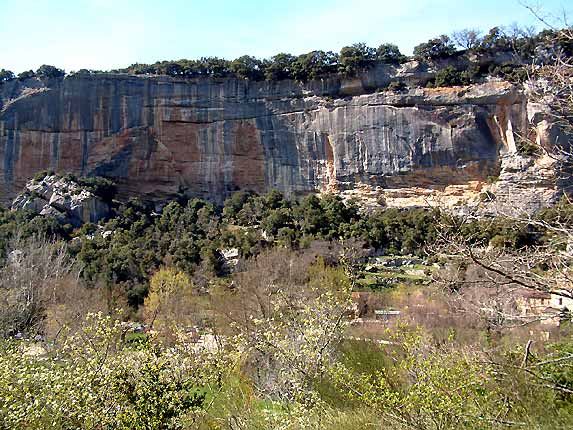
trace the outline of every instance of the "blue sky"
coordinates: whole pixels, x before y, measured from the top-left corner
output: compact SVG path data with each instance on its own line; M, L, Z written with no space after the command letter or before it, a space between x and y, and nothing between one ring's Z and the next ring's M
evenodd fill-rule
M135 62L154 62L158 60L218 56L232 59L244 54L267 57L283 51L298 54L317 49L337 51L343 46L362 41L374 47L383 42L397 43L404 53L410 54L413 46L434 36L469 27L476 27L486 30L494 26L513 24L532 25L538 23L517 0L215 0L0 0L0 68L6 68L18 73L47 63L70 71L82 68L107 69L123 67ZM568 0L542 0L541 4L546 14L561 14L564 9L573 9Z

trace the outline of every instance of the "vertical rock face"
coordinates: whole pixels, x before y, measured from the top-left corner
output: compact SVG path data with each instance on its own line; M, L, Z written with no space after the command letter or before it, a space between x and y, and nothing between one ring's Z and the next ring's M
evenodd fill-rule
M121 75L74 76L47 84L34 80L24 83L13 81L0 86L0 188L3 202L12 198L35 172L45 169L82 175L106 176L116 180L123 195L141 194L159 200L180 191L219 202L236 189L247 189L263 192L273 188L294 194L315 191L341 191L367 187L383 190L443 189L482 181L499 171L500 155L515 150L514 136L527 128L527 106L525 96L511 84L497 82L467 87L415 90L405 93L377 92L373 89L388 82L388 71L377 70L351 84L339 78L301 85L292 81L259 82L231 79L200 79L184 81L166 77L140 77Z

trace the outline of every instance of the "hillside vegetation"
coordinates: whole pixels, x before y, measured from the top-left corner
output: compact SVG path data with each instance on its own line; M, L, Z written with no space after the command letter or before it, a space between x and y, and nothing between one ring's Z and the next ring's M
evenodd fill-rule
M0 429L333 429L568 429L573 427L573 276L573 204L567 192L559 203L534 215L490 218L450 213L436 209L391 210L381 203L375 212L361 211L355 202L330 194L291 199L274 190L262 196L246 191L236 192L221 207L180 194L165 203L118 199L114 183L105 178L45 177L44 171L30 185L44 184L52 193L39 194L40 188L28 187L16 210L0 209ZM439 37L415 48L420 60L427 61L508 49L523 56L534 55L541 63L527 70L537 74L531 90L565 136L554 148L536 146L534 152L559 159L560 174L570 175L573 97L570 29L512 36L495 29L483 37L469 30L455 35L466 51L457 53L449 38ZM275 69L283 78L312 79L331 72L352 74L376 61L404 61L394 46L376 50L358 44L338 54L318 53L287 59ZM168 73L175 75L201 73L213 76L258 71L257 79L267 78L268 67L246 59L235 64L209 58ZM439 72L433 85L454 85L472 77L452 66ZM106 206L97 222L86 222L83 209L96 200ZM43 65L40 79L60 79L63 71ZM165 73L157 66L136 66L130 73ZM54 184L59 185L58 212L51 209ZM14 80L13 74L3 71L2 81ZM64 216L82 207L81 217ZM196 70L203 63L211 64L205 73ZM514 62L505 73L515 73Z
M489 246L509 254L554 241L551 230L501 219L466 222L437 211L384 209L368 214L335 195L309 196L295 202L274 191L262 196L247 192L236 193L221 207L182 196L160 209L142 201L116 202L110 218L78 228L26 211L1 211L0 228L3 248L0 375L0 418L6 428L246 428L347 428L376 422L376 428L479 428L501 428L512 425L562 429L572 424L570 395L573 379L566 368L543 365L537 380L520 370L525 332L492 322L489 314L469 318L441 285L451 267L432 248L444 235L459 234L476 246ZM553 335L554 344L541 344L528 359L536 367L570 357L569 329L566 325ZM397 321L356 325L355 293L369 292L368 307L402 310ZM558 207L540 214L539 221L570 222L571 206L565 201ZM405 269L392 269L391 260L400 254L415 254L425 262ZM108 181L92 180L85 183L93 192L114 195ZM382 272L373 272L372 256L381 254ZM234 247L238 261L235 266L224 256ZM392 282L372 281L372 277L392 278ZM456 267L470 273L472 267Z
M565 38L560 38L559 30L546 30L536 33L532 29L513 26L508 28L494 27L485 34L476 29L467 29L434 38L415 46L412 58L402 54L396 44L384 43L376 48L359 43L344 47L338 53L318 50L296 56L286 53L280 53L265 60L247 55L231 60L215 57L206 57L195 60L185 59L173 61L161 61L151 64L133 64L125 68L112 70L108 72L83 69L70 74L126 73L136 75L162 75L185 78L206 77L277 81L287 79L302 81L316 80L337 74L350 77L381 64L397 67L406 62L413 60L438 66L439 72L435 79L428 82L429 86L445 86L460 85L478 82L489 76L518 81L527 77L524 66L536 61L550 61L557 51L569 56L573 54L573 45ZM8 70L0 69L0 83L17 79L23 80L35 77L45 80L63 78L66 71L50 65L43 65L37 71L29 70L16 75ZM399 79L393 83L396 88L401 84Z

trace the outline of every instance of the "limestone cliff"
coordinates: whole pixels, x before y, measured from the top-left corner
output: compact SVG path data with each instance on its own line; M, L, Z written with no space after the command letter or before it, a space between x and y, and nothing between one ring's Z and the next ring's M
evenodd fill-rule
M0 191L4 202L12 198L37 171L45 169L82 175L107 176L117 181L121 194L141 194L153 199L162 199L182 190L190 195L220 201L236 189L250 189L260 192L275 188L291 193L334 190L386 198L388 204L418 204L427 196L438 192L457 200L479 193L487 178L499 175L501 155L515 152L515 136L527 132L527 100L522 91L509 83L493 82L473 86L435 89L415 89L405 92L375 91L387 84L391 71L379 69L352 80L337 78L303 84L292 81L260 82L232 79L208 79L182 80L166 77L142 77L123 75L77 75L47 83L36 80L7 82L0 87Z

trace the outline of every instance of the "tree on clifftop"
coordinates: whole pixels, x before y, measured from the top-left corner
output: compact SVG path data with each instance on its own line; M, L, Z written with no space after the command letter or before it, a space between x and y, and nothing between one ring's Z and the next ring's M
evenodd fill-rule
M433 60L441 58L446 58L453 55L456 51L455 47L450 39L447 35L441 35L440 37L432 39L425 43L421 43L415 47L413 52L416 58L426 60Z
M239 78L253 80L258 80L263 78L262 66L262 62L256 58L252 56L245 55L236 59L231 62L230 67L231 72L235 74Z
M376 57L376 49L369 47L364 43L358 43L351 46L343 47L340 52L339 57L339 71L348 75L354 75L359 71L372 65Z
M33 78L35 77L35 73L31 70L27 71L24 71L18 74L17 78L22 81L28 79Z
M399 49L397 45L389 43L385 43L380 45L376 51L376 59L384 63L391 64L400 64L406 62L408 59L408 57L402 54Z
M8 70L2 69L0 69L0 83L10 81L15 79L15 76L13 72Z
M270 80L274 80L293 79L293 74L292 76L294 62L296 61L296 57L290 54L284 53L280 53L265 61L264 67L265 79Z
M463 49L470 50L474 49L481 43L482 39L481 35L481 31L476 29L462 29L464 30L457 31L452 34L452 38L457 45Z
M41 79L48 79L57 78L65 76L65 71L62 69L60 69L50 65L42 65L36 72L36 76Z
M296 60L293 64L293 77L298 80L303 81L317 79L323 76L336 72L338 65L338 55L333 52L327 52L318 50L298 56Z

